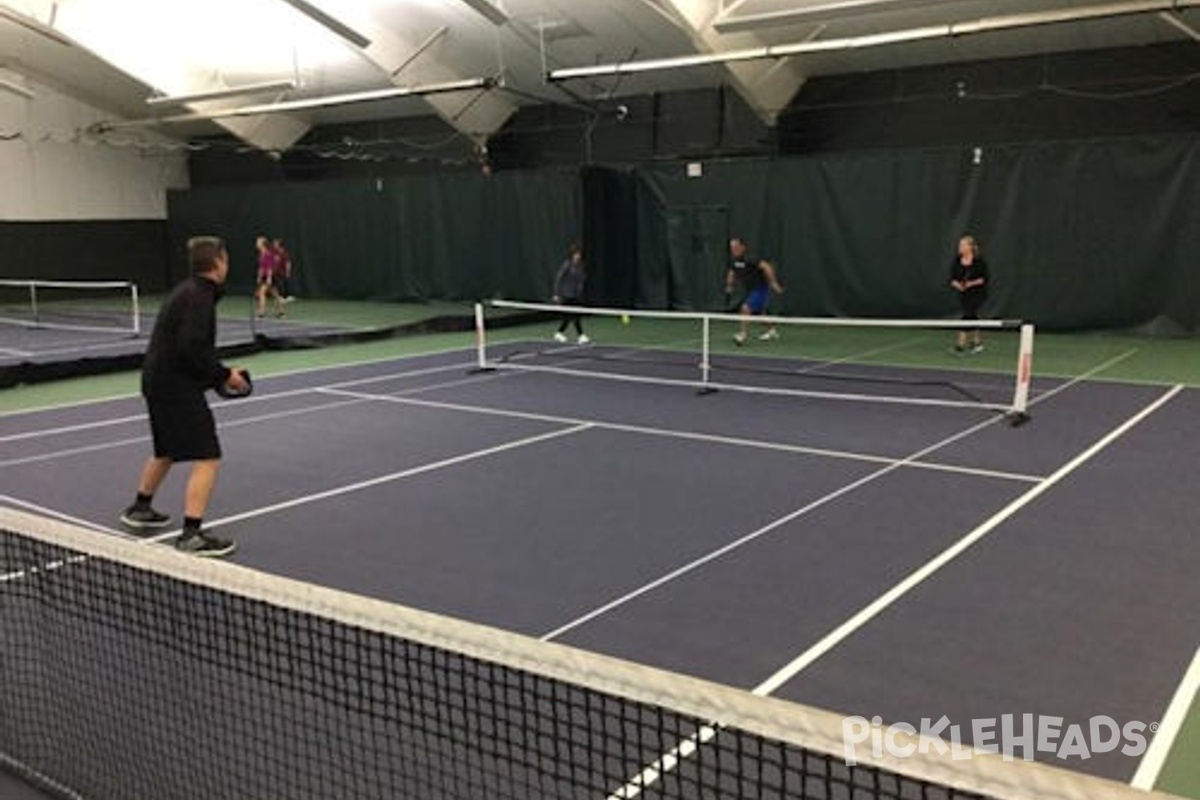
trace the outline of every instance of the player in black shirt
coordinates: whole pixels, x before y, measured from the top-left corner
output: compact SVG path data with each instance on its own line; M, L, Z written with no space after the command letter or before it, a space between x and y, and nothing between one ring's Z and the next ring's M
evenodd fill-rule
M176 461L193 461L185 492L184 527L174 546L180 550L206 556L224 556L234 551L235 543L209 535L200 526L215 484L222 454L213 417L205 397L206 390L222 386L231 393L243 393L249 388L243 371L221 365L215 350L216 306L228 273L228 253L222 240L216 237L190 238L187 245L192 274L170 293L159 311L143 363L141 382L151 426L154 455L146 460L140 476L135 502L121 514L122 523L139 530L167 527L171 519L151 507L153 495Z
M745 294L738 308L742 318L740 329L734 336L735 343L740 346L746 342L749 316L765 314L771 291L780 294L784 291L777 279L775 269L769 261L749 254L746 242L737 236L730 240L731 263L726 275L725 287L727 295L731 294L737 281L742 284ZM773 325L768 325L759 339L764 340L778 339L778 333Z
M987 297L989 276L987 263L980 254L978 245L973 236L967 235L959 240L957 253L952 262L950 272L950 284L959 294L963 320L978 320L980 310ZM967 352L968 348L973 353L982 352L984 348L980 330L976 328L959 330L956 336L955 351L959 353Z

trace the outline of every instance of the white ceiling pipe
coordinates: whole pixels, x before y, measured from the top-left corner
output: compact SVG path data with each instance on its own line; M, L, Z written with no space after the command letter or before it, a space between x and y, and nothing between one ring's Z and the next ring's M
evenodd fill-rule
M159 117L101 123L96 129L102 131L161 124L202 121L274 114L408 97L416 97L462 91L491 88L496 83L494 78L473 78L464 80L410 87L396 87L343 94L237 107L209 112L199 112Z
M984 18L978 20L905 29L861 36L769 46L709 54L702 54L552 70L547 76L548 80L559 81L588 77L607 76L673 69L864 48L942 38L950 38L1005 30L1176 10L1187 7L1200 7L1200 0L1127 0L1117 3Z

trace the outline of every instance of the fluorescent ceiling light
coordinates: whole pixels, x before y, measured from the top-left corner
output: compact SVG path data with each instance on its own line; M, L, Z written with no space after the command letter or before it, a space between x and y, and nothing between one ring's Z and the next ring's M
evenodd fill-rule
M249 84L182 95L154 96L147 98L146 103L150 105L184 104L277 91L285 91L295 89L296 85L295 81L289 79Z
M719 33L725 34L783 26L822 22L853 17L858 17L898 10L907 11L917 8L946 3L950 0L831 0L796 8L748 14L729 13L734 7L721 14L712 24Z
M471 6L474 10L496 26L501 26L507 23L509 19L508 15L495 3L490 0L463 0L467 5Z
M34 99L36 96L34 92L26 87L21 85L4 79L0 79L0 90L4 90L21 96L27 99Z
M303 0L281 0L286 3L344 39L358 47L364 49L370 46L371 40L354 30L320 9Z

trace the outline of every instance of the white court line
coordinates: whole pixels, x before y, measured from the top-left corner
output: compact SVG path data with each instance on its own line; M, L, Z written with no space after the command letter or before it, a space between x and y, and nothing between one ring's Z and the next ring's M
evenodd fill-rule
M687 574L807 514L924 456L996 423L998 418L986 420L912 454L906 458L888 465L832 492L729 543L671 571L648 583L584 614L544 635L540 638L547 641L552 640Z
M1066 478L1077 469L1171 400L1183 390L1184 385L1176 385L1021 496L1014 500L987 520L880 596L754 689L752 693L765 695L771 693L865 625L872 619L1025 507Z
M383 395L348 391L334 388L316 390L323 394L374 401L394 403L484 415L566 424L588 424L600 429L776 451L879 464L899 466L1029 483L1041 481L1045 477L930 462L913 461L909 458L899 458L734 437L605 421L596 419L526 412L438 401L414 399L400 393Z
M1200 650L1199 648L1167 708L1166 712L1160 721L1158 730L1145 753L1131 782L1133 788L1148 791L1153 790L1177 737L1187 718L1188 712L1200 691Z
M440 366L332 383L326 386L308 387L272 393L261 394L241 399L213 403L211 408L218 409L230 406L244 407L252 404L305 395L324 388L332 388L357 386L397 379L413 377L421 377L442 372L468 369L473 365L467 362L450 365ZM0 436L0 443L18 441L67 434L143 421L146 417L144 413L46 429L42 429Z
M587 430L592 426L584 424L529 437L486 448L327 490L298 497L238 514L208 521L205 527L211 529L344 495L483 458ZM175 529L154 536L136 539L147 544L158 543L178 536L181 530ZM53 516L100 531L116 533L95 524L80 520L55 512L50 512ZM6 500L29 509L37 510L37 506L0 495L0 500Z
M348 392L344 394L349 399L219 422L218 429L223 430L253 424L355 405L361 405L371 401L372 397L367 395L360 398ZM0 461L0 468L53 460L150 441L148 434L134 437L42 453L36 455ZM478 376L411 388L400 393L414 393L458 386L496 377L490 375L485 378ZM146 415L141 415L127 419L144 421ZM308 389L303 393L321 393L321 389ZM248 403L252 398L240 401L229 401L233 403Z
M351 484L302 496L245 512L206 522L205 527L211 529L344 495L490 456L584 431L593 426L584 424L532 436L411 468L394 472ZM177 536L181 531L177 529L143 540L149 542L157 542Z
M1098 375L1139 352L1137 348L1133 348L1108 360L1080 375L1073 377L1054 389L1039 395L1031 401L1031 405L1041 400L1055 395L1071 387Z
M34 353L22 350L9 348L0 348L0 355L19 357L27 358L34 356Z
M0 468L54 460L151 441L148 434L139 436L53 451L30 456L0 461ZM364 401L352 400L342 400L303 408L265 414L218 423L218 429L222 430L314 412L360 404Z
M857 631L1034 500L1040 496L1176 396L1185 387L1176 385L1037 485L1013 501L979 526L888 590L771 676L750 691L755 695L768 696ZM683 754L694 752L701 743L711 740L717 733L716 726L702 726L697 732L641 771L609 796L609 800L630 800L661 778L662 774L675 768ZM599 613L593 612L543 637L553 638L585 621L595 618ZM695 567L688 566L647 586L652 588ZM602 613L628 600L623 598L603 608ZM630 599L645 592L647 587L625 596ZM692 564L705 563L713 558L711 554ZM794 512L783 520L790 520L800 515ZM761 531L766 532L779 523L773 523ZM728 552L731 546L714 553ZM733 545L749 540L746 536Z
M315 372L329 372L335 370L358 368L393 362L397 363L459 353L475 354L475 348L462 346L406 355L393 355L342 363L300 368L274 373L264 376L263 380L297 376ZM0 412L0 418L12 417L58 410L63 410L126 400L140 397L139 393L131 392L123 394L91 399L48 404L31 408L6 411ZM463 366L467 368L476 366L476 362L473 360Z
M795 374L810 374L828 368L891 351L905 348L925 340L926 337L917 337L900 342L880 347L832 360L820 360L818 364L795 371Z
M127 533L95 523L43 506L16 498L10 495L0 494L0 503L22 508L35 514L54 518L73 525L108 534L131 538Z

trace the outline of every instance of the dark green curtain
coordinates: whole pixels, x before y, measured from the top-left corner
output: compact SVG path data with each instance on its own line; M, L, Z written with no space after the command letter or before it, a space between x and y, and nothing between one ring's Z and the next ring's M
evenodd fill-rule
M1030 319L1047 329L1140 328L1157 333L1195 332L1200 322L1200 141L1193 137L1033 144L998 147L862 153L767 161L705 164L702 178L689 178L679 163L642 168L639 219L639 300L665 308L672 300L672 246L678 238L665 221L685 210L727 206L731 233L747 238L754 252L776 263L787 291L771 307L783 313L805 315L932 317L953 314L957 305L946 279L958 237L969 232L977 237L993 270L988 316Z
M572 172L538 171L410 176L377 180L196 189L170 194L171 248L180 253L185 236L206 232L227 236L234 253L235 286L249 287L254 273L253 239L260 231L285 239L296 258L299 291L330 297L400 299L546 298L568 242L584 238L591 302L657 308L713 308L719 293L729 234L745 237L754 252L776 263L787 292L771 306L778 313L808 315L928 317L952 315L957 304L946 278L957 240L964 232L976 235L993 270L988 316L1029 319L1049 329L1138 328L1157 333L1197 332L1200 322L1200 137L1165 137L1083 142L868 152L758 161L704 162L701 177L689 177L683 163Z
M549 294L553 274L569 241L579 238L580 220L578 181L574 173L544 172L501 173L490 177L468 173L344 181L201 188L170 193L169 202L172 249L182 253L186 237L206 232L226 237L232 253L232 288L247 289L253 284L255 267L254 238L260 234L283 239L296 262L295 290L313 296L352 299L403 300L438 299L467 300L493 296L543 298Z

